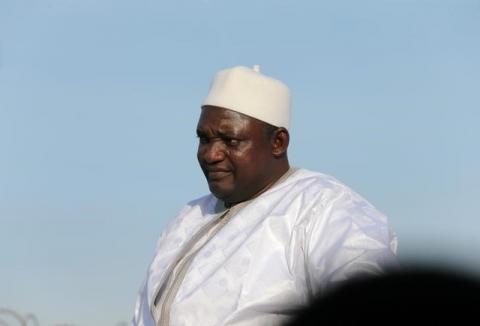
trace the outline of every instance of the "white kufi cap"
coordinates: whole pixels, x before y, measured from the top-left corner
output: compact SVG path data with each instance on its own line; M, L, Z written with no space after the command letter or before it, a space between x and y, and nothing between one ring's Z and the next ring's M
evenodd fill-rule
M220 107L241 113L278 127L284 127L288 130L290 123L291 97L289 88L282 82L273 78L261 74L259 66L254 66L253 69L241 66L231 68L219 71L215 76L211 84L209 92L201 106L213 106Z

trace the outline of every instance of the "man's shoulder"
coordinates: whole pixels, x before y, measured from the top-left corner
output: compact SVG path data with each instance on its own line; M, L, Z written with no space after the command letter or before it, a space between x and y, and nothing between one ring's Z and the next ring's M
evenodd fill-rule
M192 200L186 203L169 222L166 228L167 233L181 225L186 221L190 224L200 223L204 220L215 215L215 208L218 200L212 195L208 194Z
M192 206L190 207L197 206L208 206L208 205L213 203L217 199L211 194L206 194L199 197L195 198L191 200L186 203L186 206Z
M297 168L297 170L287 179L282 188L287 193L293 196L301 196L305 202L314 205L319 203L326 207L330 205L335 205L335 207L367 207L374 208L371 204L357 192L333 176L323 173L317 172L302 168Z
M216 205L218 200L211 194L206 194L189 201L183 206L178 215L182 215L190 211L195 210L201 210L203 214L207 214L214 213Z
M323 173L310 170L303 168L294 168L297 170L286 180L288 181L284 184L290 187L298 187L304 191L312 191L314 192L322 190L350 191L352 190L342 182L336 178L330 175Z

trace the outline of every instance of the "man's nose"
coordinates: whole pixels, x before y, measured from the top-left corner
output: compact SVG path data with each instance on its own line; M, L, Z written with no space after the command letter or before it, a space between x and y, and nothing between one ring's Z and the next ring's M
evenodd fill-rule
M225 151L225 147L222 141L218 140L212 140L211 142L207 144L203 144L201 150L201 154L202 158L205 162L210 164L213 163L224 160L226 152Z

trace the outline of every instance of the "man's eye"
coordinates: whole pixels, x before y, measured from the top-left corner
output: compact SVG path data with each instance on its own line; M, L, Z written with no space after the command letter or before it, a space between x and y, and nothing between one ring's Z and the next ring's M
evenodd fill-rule
M224 142L229 146L238 146L239 144L239 140L237 139L230 138L226 137L228 138L224 138Z
M207 137L202 136L198 136L199 142L201 144L207 144L209 141Z

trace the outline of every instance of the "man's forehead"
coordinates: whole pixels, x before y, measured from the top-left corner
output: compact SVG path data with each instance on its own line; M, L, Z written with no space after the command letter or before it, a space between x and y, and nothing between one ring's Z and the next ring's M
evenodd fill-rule
M213 107L203 107L201 115L197 127L197 133L204 134L208 134L212 133L216 134L235 135L239 136L242 135L246 136L248 134L250 135L262 133L264 129L265 123L256 119L234 111L223 108Z

